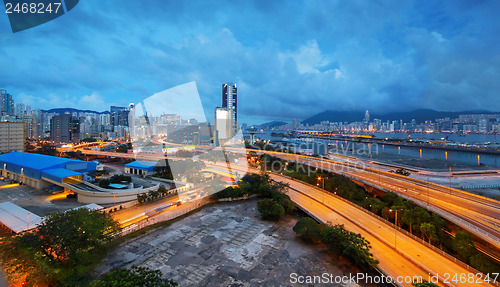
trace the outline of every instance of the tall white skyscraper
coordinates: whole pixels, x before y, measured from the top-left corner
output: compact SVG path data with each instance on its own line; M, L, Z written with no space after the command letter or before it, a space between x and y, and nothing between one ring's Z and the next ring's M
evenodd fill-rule
M232 83L222 84L222 107L216 107L215 112L215 120L216 136L219 141L223 142L233 137L237 134L238 129L237 120L237 90L236 85Z
M222 107L227 109L228 113L228 119L230 127L231 132L229 134L229 138L233 137L237 132L238 128L237 121L237 88L235 83L222 84L222 90L223 102Z

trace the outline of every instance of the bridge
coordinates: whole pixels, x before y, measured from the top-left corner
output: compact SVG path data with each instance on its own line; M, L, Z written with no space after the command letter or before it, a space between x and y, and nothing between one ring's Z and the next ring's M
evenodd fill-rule
M392 173L350 162L343 162L302 155L252 149L246 149L247 153L251 151L258 154L267 153L281 158L288 161L292 161L323 169L330 172L348 177L365 186L385 191L394 192L403 197L410 200L423 207L431 210L500 249L500 202L489 198L414 178ZM81 153L121 158L135 158L135 154L130 154L82 150ZM136 159L155 160L160 159L157 155L138 154ZM237 153L246 152L241 149L225 147L225 150Z
M441 278L438 286L492 286L499 285L480 281L480 272L448 255L444 252L389 222L338 196L312 185L275 173L269 173L272 179L289 184L287 194L297 206L319 222L329 224L343 224L347 230L360 234L370 242L372 255L380 262L375 268L384 275L396 280L410 278L408 282L396 282L394 286L412 286L411 279L420 277L426 280L431 276L438 274ZM471 276L481 283L473 284L466 282L443 282L441 275L446 273ZM249 168L247 172L260 173L257 169ZM210 164L210 166L222 166L222 164ZM244 168L240 170L235 166L236 170L243 172Z

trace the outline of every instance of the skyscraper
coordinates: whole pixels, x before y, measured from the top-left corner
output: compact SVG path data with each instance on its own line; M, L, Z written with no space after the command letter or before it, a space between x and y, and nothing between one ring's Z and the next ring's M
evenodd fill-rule
M364 118L365 123L368 123L370 119L369 111L367 110L366 110Z
M10 94L4 89L0 89L0 112L3 114L13 115L14 113L14 101L11 94Z
M233 137L237 132L237 88L235 83L222 84L222 92L223 100L222 107L227 109L228 113L228 120L230 127L231 131L229 137Z
M71 142L78 142L80 139L80 122L78 118L74 118L68 114L64 114L58 115L52 117L50 121L50 140L56 142L68 143Z
M222 107L216 107L215 112L215 141L217 146L219 141L223 142L234 137L236 134L238 129L237 120L237 90L236 85L232 83L222 84Z
M129 108L126 107L112 106L110 107L111 123L111 124L115 126L128 126L128 116Z

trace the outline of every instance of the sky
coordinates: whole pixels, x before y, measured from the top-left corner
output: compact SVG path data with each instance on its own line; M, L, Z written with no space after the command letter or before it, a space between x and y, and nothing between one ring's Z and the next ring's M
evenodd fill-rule
M50 22L22 32L12 33L7 16L0 16L0 86L13 95L16 102L43 109L66 107L104 111L111 105L125 106L167 89L195 81L207 119L213 119L214 107L222 105L221 87L222 83L235 82L238 88L238 116L241 123L257 124L265 121L303 119L325 110L359 111L370 110L371 114L427 108L446 111L481 110L500 111L500 1L355 1L288 1L284 0L208 1L121 1L117 0L97 1L84 0L68 13Z

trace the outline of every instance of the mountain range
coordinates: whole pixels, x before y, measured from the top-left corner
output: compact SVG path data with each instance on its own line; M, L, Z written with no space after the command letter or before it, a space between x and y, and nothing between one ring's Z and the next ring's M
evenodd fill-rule
M52 108L54 109L45 110L41 110L45 113L56 113L60 114L77 112L90 113L103 114L110 113L109 111L97 112L98 111L87 110L83 110L72 108Z
M498 114L494 112L479 110L464 111L454 112L438 111L430 109L418 109L407 112L396 112L384 114L370 114L370 122L374 119L380 119L383 121L403 120L403 122L411 122L414 118L417 123L421 123L429 120L434 121L438 118L450 117L452 119L464 114ZM319 113L308 118L301 122L303 124L307 124L312 125L321 123L322 121L337 122L360 122L364 120L365 112L357 111L348 112L344 111L338 111L326 110L326 111Z

